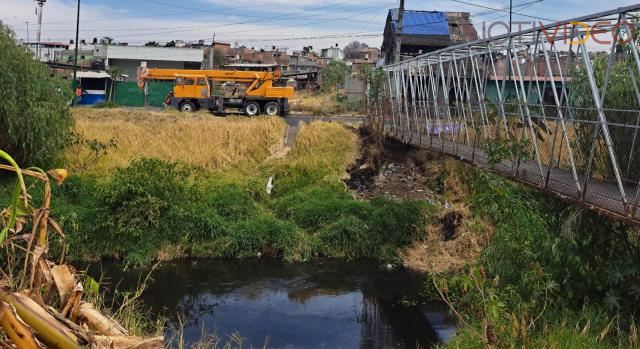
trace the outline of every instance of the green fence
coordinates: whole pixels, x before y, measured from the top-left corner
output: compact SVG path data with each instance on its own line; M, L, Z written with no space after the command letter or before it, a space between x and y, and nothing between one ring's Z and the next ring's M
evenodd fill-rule
M145 106L144 92L138 87L137 82L117 82L114 88L114 102L121 106L140 107ZM169 92L173 90L174 82L152 82L147 83L147 89L148 93L147 98L147 106L162 106Z

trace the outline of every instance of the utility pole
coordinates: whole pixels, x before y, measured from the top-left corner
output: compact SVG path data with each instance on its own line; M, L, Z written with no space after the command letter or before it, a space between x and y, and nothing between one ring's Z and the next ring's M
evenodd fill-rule
M78 51L79 31L80 9L80 0L77 0L77 10L76 27L75 42L74 59L73 76L73 80L72 85L74 89L74 93L75 93L77 75L77 71Z
M214 59L215 40L215 33L214 31L211 47L209 48L208 63L208 69L211 70L213 69Z
M513 0L510 0L509 18L509 33L513 32L512 31L512 25L513 7Z
M26 21L26 40L28 46L29 44L29 23L30 22Z
M36 0L38 7L36 10L38 19L38 23L37 42L36 55L38 60L41 60L41 40L42 22L43 10L43 6L46 1L47 0Z
M398 22L396 30L396 36L394 46L395 50L394 57L394 63L400 62L401 58L401 38L403 26L404 0L400 0L400 6L398 12Z

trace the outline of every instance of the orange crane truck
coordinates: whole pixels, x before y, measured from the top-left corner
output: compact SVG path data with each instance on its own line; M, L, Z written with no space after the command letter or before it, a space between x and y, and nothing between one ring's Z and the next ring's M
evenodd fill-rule
M254 116L263 113L271 116L278 115L285 115L289 110L288 99L294 95L294 88L289 86L274 86L274 82L283 76L278 68L271 71L192 70L172 69L156 69L140 67L137 74L138 85L141 89L145 89L148 80L174 80L174 88L167 98L166 103L182 112L193 112L203 108L215 113L224 113L228 109L235 109L243 111L247 116Z

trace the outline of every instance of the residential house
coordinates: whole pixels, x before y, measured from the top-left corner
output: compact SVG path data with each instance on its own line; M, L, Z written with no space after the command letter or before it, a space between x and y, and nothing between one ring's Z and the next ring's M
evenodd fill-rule
M344 58L344 54L343 50L336 46L337 47L332 47L326 48L321 50L321 57L326 59L335 60L343 60Z
M382 55L387 65L395 62L396 46L399 38L400 44L400 60L441 49L452 45L480 39L477 32L471 22L469 13L463 12L450 12L403 10L402 23L398 23L399 9L390 9L387 16L382 47Z

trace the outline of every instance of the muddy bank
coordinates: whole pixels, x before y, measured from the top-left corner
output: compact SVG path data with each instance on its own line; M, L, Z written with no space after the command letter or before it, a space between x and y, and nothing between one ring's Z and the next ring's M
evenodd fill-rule
M488 243L493 233L493 229L489 223L482 219L473 215L470 206L469 180L474 169L432 152L373 134L367 127L363 126L357 130L360 138L360 157L348 170L350 176L346 183L356 197L367 200L380 196L396 200L423 200L436 207L437 213L414 244L400 252L404 267L422 272L448 272L458 270L477 259L483 249Z
M436 176L431 164L439 158L435 155L425 150L387 138L381 138L373 133L366 127L360 127L357 131L360 137L360 143L361 155L357 160L348 170L350 177L346 183L359 198L366 199L381 196L392 199L402 199L425 200L438 203L440 198L430 189Z

